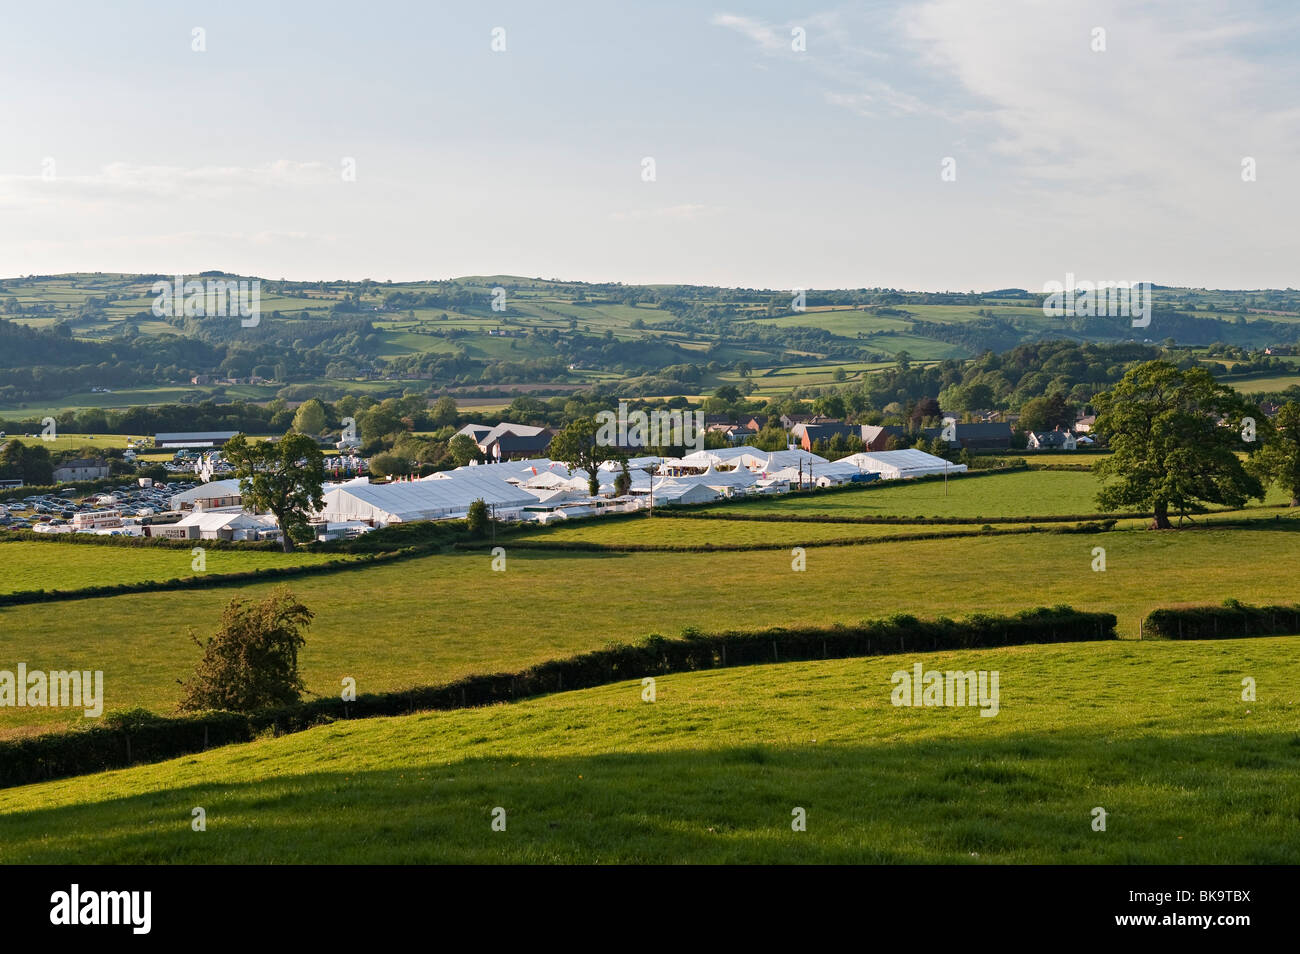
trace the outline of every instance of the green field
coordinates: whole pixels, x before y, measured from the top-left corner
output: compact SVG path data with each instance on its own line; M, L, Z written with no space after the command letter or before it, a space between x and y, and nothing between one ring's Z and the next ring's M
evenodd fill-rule
M975 476L920 482L902 481L882 482L859 490L833 491L818 495L790 498L766 497L702 508L704 513L742 512L748 514L822 514L841 517L882 516L956 518L987 518L992 523L996 517L1087 515L1103 513L1095 498L1100 481L1090 472L1042 470ZM1264 498L1268 505L1288 502L1276 489ZM1073 457L1060 462L1073 462Z
M204 548L204 541L196 540L191 548L131 547L6 539L0 535L0 593L34 590L73 590L94 586L168 580L202 575L255 571L275 567L319 564L340 557L335 554L313 554L301 550L289 555L276 551L255 551L205 548L202 554L206 569L201 573L192 568L197 556L192 554L193 548Z
M1232 381L1230 382L1233 387L1244 394L1254 394L1263 392L1282 391L1294 386L1300 385L1300 373L1299 374L1264 376Z
M550 543L584 542L611 546L628 545L677 546L769 545L796 546L814 545L820 542L927 534L977 531L980 527L967 524L915 525L772 522L688 518L639 517L605 522L597 518L553 525L541 531L529 534L526 539ZM1000 525L996 529L1015 529L1016 525Z
M1300 863L1300 741L1295 720L1300 688L1296 637L1211 642L1085 643L762 666L659 677L655 703L641 702L641 683L626 683L482 709L340 723L148 766L0 791L4 863L660 863ZM995 669L1000 675L999 714L984 719L975 708L909 708L890 705L891 673L918 662L928 669ZM1244 676L1258 679L1257 701L1241 701ZM206 832L190 830L195 806L206 810ZM1095 806L1108 812L1105 832L1091 829ZM806 811L806 832L791 830L793 809ZM496 807L506 811L506 831L490 829Z
M57 433L53 438L48 439L35 435L28 437L21 435L9 435L9 438L24 444L44 447L53 454L63 451L98 448L109 449L125 449L132 437L127 435L101 435Z
M445 682L468 674L507 671L605 645L608 640L637 641L652 632L674 635L690 625L707 630L767 628L776 625L824 625L907 612L920 616L1013 613L1030 606L1064 604L1116 613L1122 637L1136 637L1139 619L1154 608L1182 602L1293 602L1294 574L1284 571L1300 557L1300 536L1289 520L1271 528L1195 529L1160 533L1140 530L1095 534L1032 534L920 540L806 549L806 571L794 572L789 550L701 553L566 553L507 548L506 572L493 572L488 552L453 553L289 581L292 589L316 615L300 659L310 691L335 696L344 677L354 677L361 693ZM143 706L159 713L172 712L179 697L176 681L190 674L198 656L186 632L210 633L232 596L262 597L273 589L270 583L239 588L139 594L0 609L6 657L37 669L103 669L107 711ZM65 709L0 708L0 736L81 723ZM1107 572L1092 572L1093 547L1106 548Z
M1101 512L1095 498L1099 483L1091 473L1062 471L1023 471L1004 474L952 478L918 483L905 481L882 482L859 490L833 491L824 494L783 499L779 497L762 498L742 503L743 513L822 514L847 517L866 516L949 517L1011 517L1092 514ZM721 512L730 504L720 504L703 512Z

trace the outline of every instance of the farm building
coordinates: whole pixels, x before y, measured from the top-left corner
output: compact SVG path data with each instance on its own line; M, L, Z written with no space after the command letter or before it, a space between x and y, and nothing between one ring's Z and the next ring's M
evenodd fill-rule
M202 448L210 448L219 447L239 433L235 431L213 431L211 432L183 432L161 433L155 434L154 439L155 448L159 450L171 449Z
M879 473L882 480L904 479L935 474L949 474L964 473L967 469L966 464L954 464L942 458L914 449L877 452L865 452L844 457L839 463L845 463L860 467L865 473Z
M544 427L502 422L494 426L468 424L457 433L471 437L482 453L495 461L504 461L525 458L546 452L554 433Z
M53 469L53 476L56 483L92 480L109 477L109 466L105 460L86 458L70 460Z

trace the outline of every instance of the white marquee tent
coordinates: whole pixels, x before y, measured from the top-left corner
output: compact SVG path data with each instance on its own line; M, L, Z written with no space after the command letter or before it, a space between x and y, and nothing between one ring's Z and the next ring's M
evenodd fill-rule
M954 464L940 457L915 449L902 450L858 453L841 459L840 463L858 466L865 473L879 473L882 480L903 479L934 474L953 474L966 472L966 464Z
M441 478L387 484L353 483L326 492L321 516L330 522L361 521L374 524L383 524L452 518L466 514L473 501L480 498L500 514L537 503L537 496L507 482L498 476L457 471L448 473Z

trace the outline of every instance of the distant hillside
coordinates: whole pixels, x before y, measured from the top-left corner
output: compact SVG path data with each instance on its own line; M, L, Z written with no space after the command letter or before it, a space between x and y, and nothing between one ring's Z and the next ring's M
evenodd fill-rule
M261 319L251 328L234 317L157 317L152 285L172 276L94 273L0 279L0 410L82 401L90 388L189 389L193 401L217 396L222 383L247 388L240 396L269 398L287 386L307 385L340 391L357 382L384 382L419 391L529 385L564 392L597 382L621 386L626 394L696 394L723 383L732 372L767 374L782 369L852 366L864 370L903 358L921 362L969 357L1043 340L1118 342L1148 340L1198 346L1217 343L1246 348L1300 344L1300 294L1292 290L1214 291L1156 286L1154 315L1148 328L1133 328L1128 318L1051 318L1042 311L1042 295L1017 288L980 293L914 292L880 288L805 290L800 301L791 290L719 288L710 286L594 284L509 276L482 276L414 283L261 280Z

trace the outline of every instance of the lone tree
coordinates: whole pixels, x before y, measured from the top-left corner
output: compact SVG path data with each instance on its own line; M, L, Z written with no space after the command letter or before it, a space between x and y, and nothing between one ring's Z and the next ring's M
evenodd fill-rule
M467 514L467 528L472 537L481 537L485 535L490 521L489 508L483 499L479 498L471 502Z
M599 426L593 418L583 417L571 422L553 438L548 451L551 458L563 462L572 470L582 470L588 474L588 493L595 498L599 493L599 466L607 460L621 457L615 447L603 445L597 439Z
M632 476L630 472L628 463L626 459L621 461L621 468L618 474L616 475L614 484L615 496L622 497L630 494L632 485Z
M308 537L308 516L323 507L323 456L315 440L305 435L289 432L277 441L251 441L241 433L226 443L222 451L239 479L244 506L257 510L269 512L275 516L281 529L283 551L293 552L295 537Z
M283 585L260 603L234 598L224 609L218 631L203 644L191 630L190 637L204 652L190 682L181 681L184 692L180 705L181 710L214 709L239 712L248 712L298 702L305 687L298 670L298 651L306 643L302 633L314 615Z
M1149 361L1130 369L1114 388L1093 399L1097 412L1096 430L1108 440L1113 453L1093 469L1104 480L1112 480L1097 493L1098 504L1106 509L1141 508L1152 511L1154 528L1171 528L1170 511L1183 515L1202 510L1206 503L1240 507L1250 498L1264 496L1260 481L1246 469L1236 453L1249 447L1242 439L1242 418L1250 415L1251 406L1229 387L1218 384L1207 370L1198 367L1183 371L1167 361Z
M1247 469L1264 483L1276 483L1290 498L1291 507L1300 506L1300 403L1290 402L1281 407L1268 428L1261 447L1247 462Z

